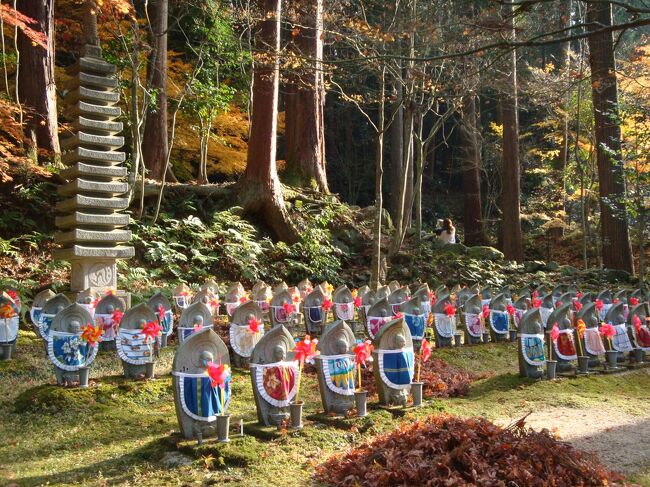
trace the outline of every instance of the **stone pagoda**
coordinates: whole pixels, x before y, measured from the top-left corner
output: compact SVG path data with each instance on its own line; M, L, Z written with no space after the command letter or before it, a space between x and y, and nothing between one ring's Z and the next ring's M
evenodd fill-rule
M124 180L128 171L124 165L125 153L118 150L124 145L124 138L119 135L123 128L122 123L115 121L121 116L121 109L115 105L119 102L118 83L115 67L103 60L97 32L97 24L94 1L86 1L84 26L85 42L81 57L71 72L77 77L65 99L69 116L73 121L73 134L62 141L62 160L66 167L60 174L67 182L58 188L60 200L56 206L57 212L55 242L62 247L54 251L54 258L71 261L71 291L76 292L89 288L117 288L116 260L133 257L135 248L125 245L131 238L131 233L128 229L129 215L121 212L128 208L129 200L128 195L129 185Z

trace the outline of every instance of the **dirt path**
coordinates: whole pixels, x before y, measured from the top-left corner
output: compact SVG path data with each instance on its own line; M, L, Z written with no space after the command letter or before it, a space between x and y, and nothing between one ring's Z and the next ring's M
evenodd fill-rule
M624 474L633 474L650 465L650 403L647 414L639 416L604 407L583 409L565 408L552 408L534 412L527 418L526 423L537 431L546 428L559 435L561 439L570 443L580 450L597 453L601 459L609 468Z

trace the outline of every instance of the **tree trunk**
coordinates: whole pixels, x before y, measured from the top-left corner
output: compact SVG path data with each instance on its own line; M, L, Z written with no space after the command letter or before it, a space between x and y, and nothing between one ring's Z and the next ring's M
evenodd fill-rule
M375 186L375 218L373 232L373 252L371 262L371 269L370 288L377 290L383 277L382 266L381 236L383 209L382 182L383 184L383 151L385 131L385 74L386 68L383 66L380 73L379 99L377 131L376 149Z
M34 30L43 32L47 37L47 49L33 45L31 40L20 30L18 36L18 48L20 52L20 67L18 81L19 97L20 103L29 107L31 113L25 125L25 131L28 137L35 133L38 148L57 154L61 153L58 136L56 91L54 77L54 55L55 51L54 40L54 7L53 0L18 0L16 9L23 14L35 20L36 24L32 26Z
M143 139L143 159L146 168L149 172L148 176L152 179L161 180L165 173L165 164L168 149L167 104L167 41L168 19L168 0L150 0L149 7L149 13L151 24L153 50L148 60L147 67L147 79L151 80L150 90L155 91L153 102L149 108L145 123Z
M403 93L401 84L396 81L394 85L394 89L397 97L393 111L397 110L390 128L390 179L389 183L390 190L389 211L393 222L396 222L400 213L400 183L402 175L404 150L404 112L402 104Z
M516 49L507 58L506 70L508 74L505 80L504 91L501 96L503 129L502 195L501 199L502 211L502 223L501 228L504 254L507 259L519 262L523 261L523 249L520 210L520 176L519 145L517 65ZM515 36L513 13L513 6L506 3L503 9L506 22L509 28L509 37L514 40Z
M483 224L480 176L480 156L477 125L477 110L476 97L472 95L466 95L463 101L462 115L458 131L462 169L462 180L464 200L464 215L463 220L465 245L484 245L486 241Z
M309 64L304 71L298 74L287 93L287 102L285 106L286 140L286 174L296 180L301 186L314 187L324 192L328 192L325 157L324 114L324 80L321 63L323 54L323 0L301 0L296 7L299 12L298 19L299 31L294 41L298 52Z
M239 196L245 214L258 216L269 228L275 238L291 243L297 241L298 235L290 219L284 202L281 185L278 177L276 164L277 130L277 113L279 82L279 65L281 0L262 0L263 16L255 36L255 41L259 54L254 65L251 128L248 145L247 167L244 175L239 184Z
M596 142L601 216L601 236L603 265L608 268L624 270L633 273L634 269L625 206L618 200L625 197L626 191L621 149L621 134L618 122L618 109L616 67L612 33L589 34L588 43L590 52L589 59L591 69L595 135ZM602 2L588 2L587 7L587 23L594 23L592 30L598 29L612 25L612 8L610 3Z

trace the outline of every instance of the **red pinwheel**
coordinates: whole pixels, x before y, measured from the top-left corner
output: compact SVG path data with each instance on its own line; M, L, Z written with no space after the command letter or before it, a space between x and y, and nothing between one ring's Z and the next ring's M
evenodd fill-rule
M6 294L16 303L18 303L20 300L18 295L16 291L11 289L7 289Z
M328 311L332 308L333 304L333 303L331 300L327 299L325 299L322 304L322 308L326 311Z
M596 309L599 311L601 311L603 308L604 304L602 300L600 299L596 299L595 304Z
M581 292L577 292L576 295L577 299L581 299L583 295L583 293Z
M483 308L482 312L483 316L485 319L489 318L490 312L488 305L484 305Z
M212 387L216 387L225 388L225 386L230 379L231 375L230 367L226 364L214 364L213 362L209 362L206 372L210 379Z
M533 299L537 299L539 296L539 292L536 290L535 290L532 295Z
M638 334L642 326L642 324L640 318L639 319L638 315L634 315L632 322L634 327Z
M313 339L307 334L302 341L298 341L295 346L294 350L295 356L295 360L299 361L302 364L311 360L320 353L316 348L318 341L317 339Z
M557 321L553 326L550 333L550 336L553 342L556 342L558 339L560 335L560 332L559 327Z
M365 340L367 341L357 343L353 349L357 365L361 365L365 366L367 361L371 360L371 355L374 348L370 340Z
M557 301L556 302L556 308L560 308L563 304L563 302L559 300Z
M355 297L354 300L354 305L356 308L360 308L362 305L362 299L359 297Z
M515 313L515 308L512 304L508 304L506 308L507 313L511 316L513 316Z
M450 302L445 305L444 310L445 314L450 318L456 315L456 308Z
M158 310L158 318L160 322L163 322L165 318L165 315L166 311L163 305L159 303L158 307L157 312Z
M117 309L112 313L113 325L118 327L124 314L121 310Z
M429 299L431 303L431 306L435 305L437 298L434 292L429 292Z
M422 340L420 351L420 357L422 362L427 362L429 359L431 355L432 351L432 347L429 341L425 339Z
M253 334L256 334L260 332L260 327L262 324L261 320L259 320L254 317L253 317L248 320L248 326L250 330Z
M395 320L403 317L402 313L400 311L398 311L392 316L392 320Z
M612 324L606 323L602 323L599 329L600 334L611 340L616 334L616 330L614 326Z
M301 297L299 293L297 293L292 296L293 303L300 303L301 301Z
M94 347L101 339L102 333L103 335L103 330L101 326L93 326L89 323L84 327L82 328L81 339L90 345Z
M536 308L540 308L542 304L542 300L537 298L533 298L532 305Z
M145 336L145 341L152 341L161 334L162 329L158 323L154 321L151 321L146 323L142 329L142 332Z
M248 299L247 296L244 295L239 298L239 302L241 303L245 303Z
M294 401L298 401L298 396L300 388L301 378L304 363L308 361L313 361L313 358L320 354L316 347L318 343L317 339L313 339L307 334L303 340L297 342L293 350L295 358L299 363L299 370L295 396L294 397Z
M639 304L639 302L638 298L634 297L630 297L632 298L629 298L629 303L631 306L635 306Z
M355 359L357 366L357 388L360 392L362 387L361 382L362 381L361 366L366 366L367 362L372 361L371 355L374 348L370 340L367 340L363 342L359 341L355 346L353 350L355 355Z
M574 308L576 312L579 312L582 308L583 306L581 302L577 300L575 300L574 303Z
M289 303L284 303L283 306L283 308L286 314L288 315L293 313L294 311L294 305L293 305Z
M621 301L617 298L613 299L613 304L617 304Z

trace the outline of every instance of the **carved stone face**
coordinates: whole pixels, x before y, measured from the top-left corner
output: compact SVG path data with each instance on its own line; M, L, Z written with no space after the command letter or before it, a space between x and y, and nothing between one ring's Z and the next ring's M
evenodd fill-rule
M276 362L281 362L285 360L286 356L286 351L284 347L280 345L278 345L274 347L273 352L273 360Z
M108 314L112 314L115 310L114 306L109 304L106 308L107 315Z
M200 362L203 367L207 367L209 363L213 362L214 358L212 353L208 351L202 351L200 354Z
M138 325L139 329L143 329L144 328L146 324L146 320L144 319L139 319L138 321Z
M406 344L406 341L404 336L400 333L397 333L394 338L394 342L396 349L404 348Z
M57 314L65 309L65 307L61 304L56 307L56 314Z
M348 344L346 340L342 337L338 339L337 339L335 343L335 349L338 355L339 354L345 354L348 350Z
M192 320L192 324L195 326L202 326L204 321L202 316L200 315L195 315Z
M79 333L81 330L81 323L77 320L71 320L70 324L69 325L69 331L72 333Z

